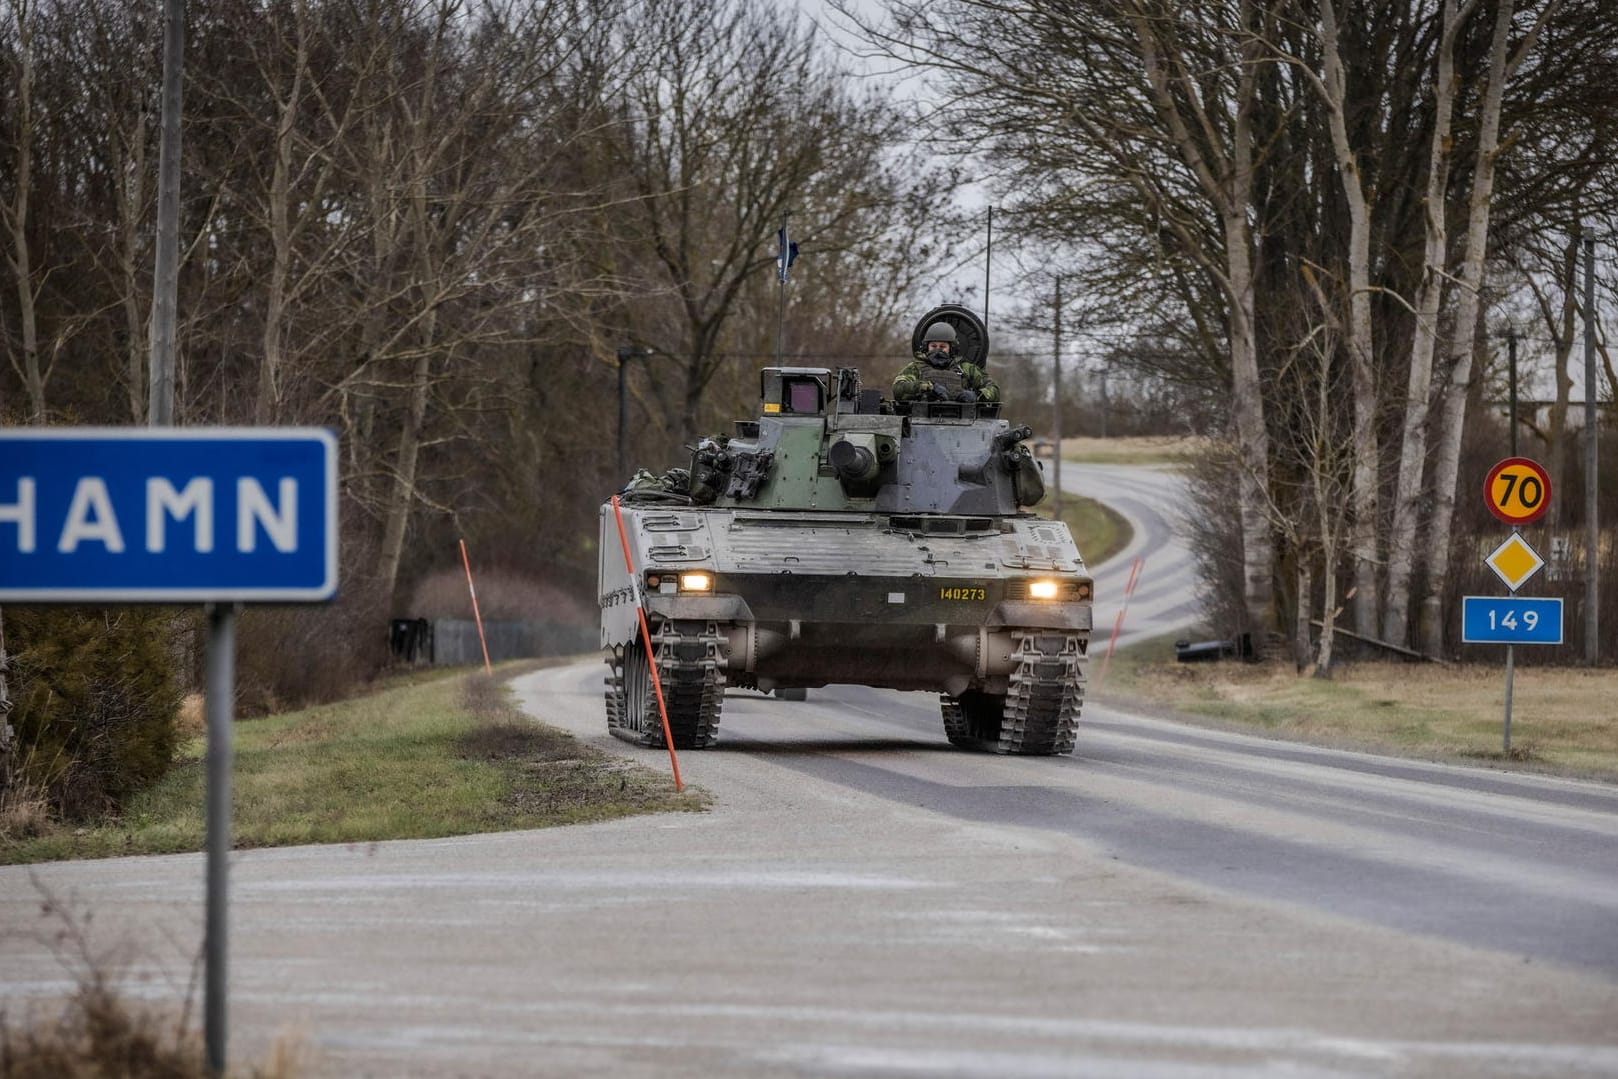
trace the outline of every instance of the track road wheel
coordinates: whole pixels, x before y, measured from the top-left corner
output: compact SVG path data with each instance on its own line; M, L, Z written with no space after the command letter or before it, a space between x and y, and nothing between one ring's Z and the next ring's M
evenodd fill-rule
M608 732L618 737L626 737L625 728L624 649L614 646L609 656L605 660L609 672L604 681L605 712Z
M940 697L946 738L957 747L985 750L995 749L998 744L1006 699L1005 695L969 690L957 698L945 694Z
M721 649L724 639L714 622L665 622L653 630L652 642L674 744L677 749L703 748L712 743L720 716L724 687ZM609 702L609 731L616 736L647 747L659 747L665 744L655 685L642 639L623 650L621 666L621 705L617 727L613 725L613 711Z

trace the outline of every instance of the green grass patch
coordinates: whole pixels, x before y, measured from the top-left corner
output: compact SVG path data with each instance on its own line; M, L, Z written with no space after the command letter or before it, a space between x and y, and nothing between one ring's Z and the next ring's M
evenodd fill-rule
M1171 638L1160 638L1114 654L1105 677L1092 682L1091 695L1114 703L1151 705L1166 709L1177 718L1315 743L1432 759L1490 763L1551 773L1618 781L1618 722L1600 718L1611 714L1612 672L1579 668L1518 667L1514 694L1511 754L1503 753L1504 672L1502 667L1366 662L1339 668L1330 680L1297 673L1289 661L1278 659L1256 665L1230 660L1213 663L1177 664Z
M1080 437L1063 439L1061 445L1063 460L1083 463L1152 466L1181 466L1204 447L1205 440L1190 436L1133 436L1112 438Z
M1110 508L1090 498L1065 493L1062 499L1062 519L1067 525L1087 565L1098 565L1125 548L1133 537L1133 531L1126 519ZM1048 495L1040 511L1043 516L1053 517L1054 496Z
M510 705L503 690L480 673L410 681L358 699L235 724L232 837L237 848L439 837L603 820L641 813L705 808L707 796L690 790L676 795L668 775L611 757L557 730L537 724ZM134 798L123 816L84 827L47 826L38 834L12 839L0 834L0 864L200 850L204 841L205 741L198 737L183 747L179 763L159 784Z

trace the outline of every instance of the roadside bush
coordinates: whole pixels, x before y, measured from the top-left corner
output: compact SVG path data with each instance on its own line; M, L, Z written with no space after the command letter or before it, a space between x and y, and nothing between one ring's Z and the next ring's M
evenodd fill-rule
M1220 638L1234 638L1249 629L1242 584L1245 573L1239 517L1235 508L1241 504L1238 483L1240 466L1228 444L1210 440L1188 458L1186 499L1181 508L1177 524L1185 536L1196 565L1199 599L1206 628Z
M176 720L181 698L174 641L184 622L173 612L157 608L35 608L10 606L5 611L8 648L11 652L11 694L16 707L10 719L16 731L19 776L15 791L43 799L57 819L89 819L119 809L132 795L159 780L171 766L177 741Z
M374 541L360 529L349 524L342 533L339 593L330 603L305 605L258 605L245 607L237 621L236 678L236 714L243 719L344 699L371 682L388 661L387 597L374 572L376 561ZM202 685L201 655L199 651L196 684Z

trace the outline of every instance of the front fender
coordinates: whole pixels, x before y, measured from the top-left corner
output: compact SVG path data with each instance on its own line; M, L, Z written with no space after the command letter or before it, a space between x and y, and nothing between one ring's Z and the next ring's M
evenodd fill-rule
M750 608L739 595L702 595L649 593L645 599L646 612L662 619L731 622L752 622L754 618Z
M1093 607L1086 604L1007 600L997 605L991 614L989 625L1000 625L1074 631L1090 631L1093 627Z

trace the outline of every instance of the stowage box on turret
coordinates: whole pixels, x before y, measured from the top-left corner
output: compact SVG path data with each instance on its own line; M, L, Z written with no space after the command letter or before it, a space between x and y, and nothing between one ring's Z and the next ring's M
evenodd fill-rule
M715 737L726 685L769 691L838 683L939 692L945 733L952 744L1014 754L1071 753L1083 694L1083 670L1092 622L1092 581L1066 526L1025 511L1045 494L1040 466L1022 443L1032 432L999 418L997 405L952 402L891 403L848 368L772 367L762 370L759 418L737 422L735 436L699 443L688 474L676 469L657 481L643 472L621 496L623 535L610 500L600 512L601 643L607 649L606 718L613 734L647 745L662 745L663 733L636 605L643 602L672 736L678 748L706 747ZM953 306L929 313L923 325L943 317L958 320L971 362L987 360L987 334L971 311ZM632 579L624 564L625 541L636 571Z

